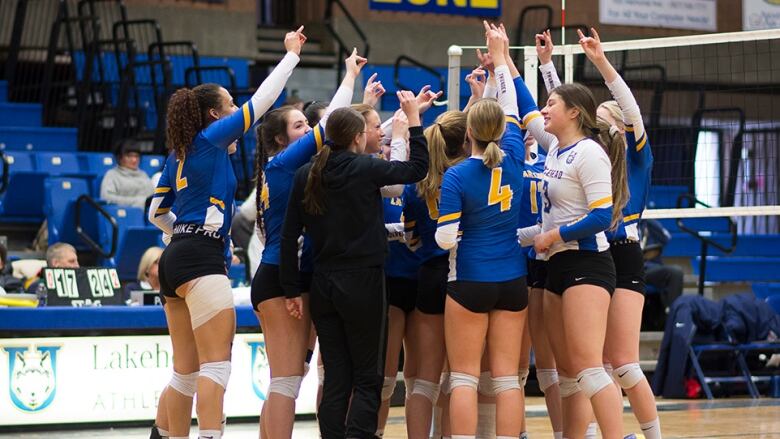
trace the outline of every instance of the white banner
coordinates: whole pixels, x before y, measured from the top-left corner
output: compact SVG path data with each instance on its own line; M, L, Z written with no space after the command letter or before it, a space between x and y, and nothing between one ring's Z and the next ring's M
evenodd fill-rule
M759 30L780 28L780 0L743 0L743 30Z
M170 380L172 369L172 352L169 336L153 336L80 337L0 339L0 425L13 425L148 420L154 419L160 393ZM232 372L226 393L224 410L227 416L259 416L270 379L262 334L237 334L233 343L232 358ZM317 385L316 366L304 379L296 406L296 413L309 414L315 411Z
M600 0L600 6L599 17L602 24L669 28L713 31L717 31L717 6L715 0Z

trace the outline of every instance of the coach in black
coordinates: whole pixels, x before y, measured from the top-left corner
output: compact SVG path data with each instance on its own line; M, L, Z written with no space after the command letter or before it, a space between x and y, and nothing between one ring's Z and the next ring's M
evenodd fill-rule
M303 304L298 283L298 239L305 229L312 242L314 270L310 302L311 316L317 330L325 372L323 396L318 413L322 438L375 438L383 377L387 311L383 268L387 245L380 188L387 185L415 183L425 177L428 167L428 153L414 94L404 91L397 94L409 122L411 151L409 162L390 162L362 154L366 141L365 119L353 109L345 108L334 111L329 117L326 133L328 141L312 162L299 169L295 176L281 239L281 282L287 295L287 307L293 316L300 316Z

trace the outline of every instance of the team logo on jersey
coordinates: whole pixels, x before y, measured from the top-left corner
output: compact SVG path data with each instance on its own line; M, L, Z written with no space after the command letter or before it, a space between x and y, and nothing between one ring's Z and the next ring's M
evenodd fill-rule
M566 164L572 164L577 154L577 153L575 150L568 155L566 160Z
M3 347L9 358L9 391L10 399L16 407L26 412L38 412L49 406L55 398L57 385L56 362L57 353L61 346L36 346L32 345L25 347Z
M264 340L263 341L247 342L251 350L251 380L254 392L260 400L265 401L267 398L267 389L270 383L270 372L268 359Z

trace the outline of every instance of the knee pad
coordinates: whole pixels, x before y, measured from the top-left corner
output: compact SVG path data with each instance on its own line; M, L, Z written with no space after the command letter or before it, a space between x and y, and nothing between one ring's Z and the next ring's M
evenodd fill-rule
M449 372L443 372L440 377L440 385L441 393L447 394L448 395L450 394L452 389L451 390L450 376Z
M537 379L541 392L545 393L546 389L559 382L559 378L558 373L556 369L537 369L536 372Z
M317 368L319 386L322 386L324 382L325 370L324 366L322 365L318 365Z
M489 372L481 372L479 379L478 387L477 389L479 394L490 397L496 397L495 387Z
M214 362L201 364L200 369L200 376L207 378L220 385L221 385L225 390L231 373L231 361L222 361L220 362Z
M174 371L171 379L169 383L169 386L185 396L193 397L196 392L197 386L197 379L199 375L199 372L195 372L190 374L180 374Z
M306 376L310 370L310 363L306 361L304 363L304 368L303 375L301 376Z
M494 393L497 395L504 392L512 390L521 390L521 386L517 376L515 375L508 376L504 376L496 377L492 378Z
M408 399L411 397L414 387L415 380L415 377L406 378L405 376L404 380L405 390L405 398Z
M580 388L577 382L577 379L563 376L559 376L559 380L560 394L562 398L570 397L580 391Z
M381 394L381 400L384 401L389 400L392 396L394 392L396 385L397 380L394 376L392 377L384 377L384 379Z
M288 376L286 377L278 377L272 378L268 390L268 394L275 393L297 400L303 376Z
M197 328L208 321L218 313L225 309L229 309L234 307L234 301L229 279L223 275L207 275L191 281L188 292L185 299L190 315L193 329Z
M612 384L612 379L606 372L603 367L596 367L582 370L577 375L577 382L579 386L585 394L588 399L592 398L596 394L603 389Z
M520 369L518 372L518 381L522 389L523 388L524 388L527 382L527 381L529 374L529 370L530 369L526 368L524 369Z
M604 363L603 366L605 370L608 375L612 376L613 372L613 368L611 363Z
M464 373L456 372L450 372L450 387L453 392L456 387L468 387L476 391L478 389L479 379L478 377Z
M411 395L417 394L421 395L428 399L433 405L437 401L440 390L440 384L429 381L420 379L416 379L414 383L414 388Z
M613 377L623 389L629 389L635 386L645 378L640 366L638 363L629 363L614 370L612 375Z

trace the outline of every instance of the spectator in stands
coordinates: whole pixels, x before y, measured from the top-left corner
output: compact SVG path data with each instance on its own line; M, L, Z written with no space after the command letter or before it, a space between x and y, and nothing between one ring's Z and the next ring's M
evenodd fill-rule
M641 241L645 259L645 273L646 283L657 289L665 310L668 311L675 299L682 295L683 287L683 271L680 267L664 264L661 258L663 247L671 240L671 235L659 221L650 219L641 221L640 230L642 234Z
M143 171L139 169L140 157L140 150L134 142L125 139L116 150L118 165L106 173L101 183L100 198L110 203L139 207L143 208L147 198L153 194L154 190L150 177Z
M7 250L4 245L0 244L0 287L7 293L19 293L23 292L23 285L22 280L12 276L10 272L10 264L7 265Z
M73 246L67 243L59 242L48 247L46 254L47 268L80 268L76 250ZM27 280L24 282L26 293L35 294L41 281L42 270L36 276Z
M140 260L138 268L137 281L126 285L124 291L124 301L130 300L130 293L133 291L159 291L160 285L158 270L159 259L163 251L161 247L151 247L145 251Z

